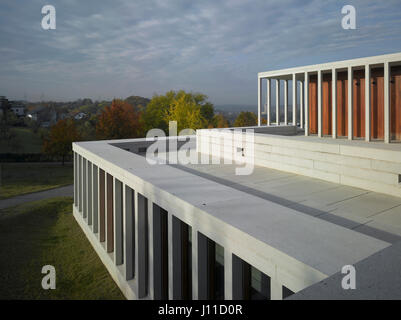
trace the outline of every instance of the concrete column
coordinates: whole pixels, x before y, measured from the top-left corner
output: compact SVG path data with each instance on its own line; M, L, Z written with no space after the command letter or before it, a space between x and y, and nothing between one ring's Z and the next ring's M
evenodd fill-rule
M78 208L80 213L82 214L82 200L83 196L82 183L82 156L78 155L78 160L77 158L78 164L78 178L77 176L78 182Z
M385 62L384 65L384 142L386 143L390 143L390 111L390 81L391 73L390 66L388 62Z
M278 79L276 79L276 125L279 126L280 124L280 80Z
M125 186L124 197L123 217L124 233L124 240L125 274L125 279L130 280L134 278L135 274L135 214L134 209L135 203L134 192L129 186Z
M261 126L261 113L263 101L262 100L262 78L258 78L258 126Z
M93 195L92 199L93 203L92 205L93 217L93 227L92 229L94 233L98 233L99 227L99 188L98 181L99 177L98 168L97 166L93 164L92 169L92 177L93 181L92 183Z
M93 199L93 189L92 182L93 184L92 177L92 163L89 161L87 161L87 202L88 218L87 222L89 226L92 226L92 215L93 209L92 211Z
M333 139L336 139L337 137L337 73L335 68L333 68L332 71L332 135Z
M114 221L113 220L114 228L114 247L115 245L114 254L114 261L116 265L120 265L124 263L123 246L123 194L122 196L123 191L123 187L122 183L118 179L114 178L114 199L113 204L114 208L113 209L114 213L113 217Z
M305 104L304 102L305 108L305 136L308 136L309 134L309 77L308 72L305 72L304 81L305 81L304 92L305 93L304 96Z
M292 77L292 91L293 95L292 100L292 122L295 127L297 124L297 85L296 74L293 74Z
M271 300L282 300L283 298L282 292L283 290L281 283L280 283L275 279L271 278L270 280L271 296Z
M224 248L224 299L227 300L232 300L233 298L233 281L234 277L233 270L233 255L231 251L226 248Z
M300 84L300 128L303 129L304 127L304 83L301 79Z
M147 296L148 292L147 274L148 266L148 234L147 230L148 222L148 199L135 191L135 218L136 226L135 235L135 268L136 290L136 294L138 298L143 298Z
M114 217L113 219L114 214L113 210L114 210L113 200L114 196L113 197L114 189L113 176L108 173L106 175L106 249L108 253L110 253L114 251Z
M267 79L267 89L266 96L267 112L267 116L266 114L267 120L267 126L270 126L271 124L271 80L269 79Z
M197 231L197 252L198 256L197 263L198 270L197 274L198 282L198 300L205 300L209 298L208 291L209 282L208 275L208 263L210 263L208 260L208 238L201 233Z
M322 71L320 70L318 70L318 111L318 136L321 137L322 137Z
M192 227L192 240L191 238L192 246L192 299L194 300L198 300L199 298L198 291L198 255L199 251L198 244L198 231L193 225Z
M82 163L83 172L82 170L82 174L83 198L83 202L82 206L83 214L83 218L87 218L87 161L84 157Z
M348 67L348 139L351 140L353 139L353 71L352 67Z
M284 80L284 121L285 125L288 125L288 80Z
M99 182L98 180L99 188L99 240L100 242L104 242L105 240L106 218L105 219L106 213L106 191L105 182L106 180L105 175L105 171L100 168L99 169Z
M149 203L148 208L148 253L148 261L149 265L148 268L149 299L154 300L158 300L162 299L162 263L161 232L161 216L160 218L161 211L159 207L153 203Z
M370 67L369 65L365 65L365 139L368 143L371 139L371 92L371 88L370 81L371 83L370 71Z
M78 204L78 178L77 157L77 153L75 152L73 152L74 171L74 205L77 206Z

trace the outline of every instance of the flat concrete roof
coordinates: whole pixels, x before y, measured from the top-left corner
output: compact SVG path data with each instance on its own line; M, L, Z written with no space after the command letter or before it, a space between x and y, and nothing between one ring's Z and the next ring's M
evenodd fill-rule
M349 227L320 218L301 210L302 201L310 200L311 202L324 197L310 198L314 192L339 188L339 186L315 180L258 167L251 176L236 176L232 174L234 167L224 166L188 167L192 172L168 165L150 165L144 157L111 145L111 143L145 141L141 140L104 141L74 143L74 150L90 160L102 163L112 174L126 178L140 180L148 189L158 193L166 191L171 197L184 202L221 221L235 228L326 275L335 274L343 265L353 264L389 246L389 242L396 241L391 237L372 236ZM337 202L328 192L327 200L315 205L317 212L326 213L319 206L327 206L327 203L333 203L333 208L340 208L339 203L347 201L346 197ZM269 197L263 197L246 189L241 190L238 186L262 191ZM223 178L231 184L213 179L213 177ZM386 199L386 205L377 209L374 213L388 208ZM341 193L347 193L346 189L335 193L338 199ZM401 199L392 204L394 208L401 204ZM207 172L209 176L202 176L201 172ZM355 191L361 197L363 192ZM363 227L357 222L356 227Z
M255 166L252 175L240 176L235 175L236 165L220 164L208 165L177 165L177 167L205 178L258 197L311 216L366 234L390 243L401 241L401 198L373 192L361 189L324 181L304 176L259 166Z

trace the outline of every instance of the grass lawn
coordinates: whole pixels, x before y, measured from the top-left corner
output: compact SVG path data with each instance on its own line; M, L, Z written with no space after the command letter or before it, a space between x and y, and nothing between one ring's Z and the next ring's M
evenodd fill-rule
M42 147L43 142L39 135L34 133L30 128L22 127L11 127L10 129L13 134L17 137L10 142L8 141L0 140L0 147L1 153L41 153Z
M4 163L0 165L0 199L8 198L18 195L50 189L74 183L73 182L73 168L71 164L66 164L63 166L57 163Z
M12 208L0 210L0 299L124 299L123 295L108 273L73 217L72 212L72 199L68 197L62 197L28 203ZM56 290L43 290L41 284L42 279L45 275L41 273L42 267L49 264L56 268Z

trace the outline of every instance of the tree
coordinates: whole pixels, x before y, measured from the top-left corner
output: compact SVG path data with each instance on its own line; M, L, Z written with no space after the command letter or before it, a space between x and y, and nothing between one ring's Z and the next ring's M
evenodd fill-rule
M62 163L64 166L65 157L72 153L72 142L80 140L80 136L74 122L70 118L65 120L59 120L56 124L51 127L49 134L44 140L43 149L44 152L53 156L60 157L62 158Z
M165 119L167 123L170 121L177 121L177 127L178 133L184 129L192 129L194 130L206 127L207 125L207 120L202 116L201 111L201 106L198 104L196 102L193 95L183 92L179 92L177 96L173 101L169 109L165 114Z
M257 116L252 112L248 112L250 111L244 112L244 111L239 114L234 123L234 126L237 127L243 127L256 126L257 124Z
M168 130L168 122L166 122L165 115L169 109L172 103L176 96L176 92L172 91L168 91L165 95L154 95L151 100L147 106L143 116L146 131L151 129L156 128L166 131Z
M98 139L114 139L133 138L142 137L144 134L144 130L143 123L140 112L135 111L131 105L119 99L113 99L111 106L106 106L99 116L96 128L96 135Z
M194 129L206 127L212 122L214 114L214 105L207 101L207 96L200 93L188 93L183 90L177 91L169 91L164 95L155 95L147 106L144 115L144 121L147 130L158 128L167 131L169 121L178 121L178 128L190 128Z

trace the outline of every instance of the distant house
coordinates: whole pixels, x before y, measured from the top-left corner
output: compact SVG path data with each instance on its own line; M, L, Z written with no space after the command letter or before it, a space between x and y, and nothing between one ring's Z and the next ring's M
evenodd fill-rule
M36 112L31 112L27 114L27 117L34 121L37 121L38 119L38 113Z
M80 120L84 119L87 115L87 114L83 112L80 112L78 113L74 116L75 121L76 120Z
M25 115L26 110L25 105L19 102L12 101L10 102L11 106L10 110L18 117L24 117Z

